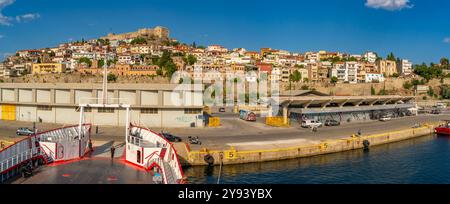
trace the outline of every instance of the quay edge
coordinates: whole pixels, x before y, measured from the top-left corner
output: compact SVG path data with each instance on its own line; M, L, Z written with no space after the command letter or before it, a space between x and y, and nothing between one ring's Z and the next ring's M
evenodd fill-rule
M429 135L434 134L434 128L440 124L427 124L418 128L411 128L379 134L357 137L349 137L340 139L323 141L319 144L315 145L304 145L285 148L273 149L265 149L244 151L240 151L232 147L228 150L209 150L206 148L199 151L189 151L187 145L186 147L187 155L183 156L186 158L179 158L182 160L183 166L204 166L209 165L204 159L209 155L213 158L213 165L220 165L221 162L224 165L230 165L252 163L275 161L300 158L335 153L359 149L363 149L365 140L369 141L371 147L374 146L397 142Z

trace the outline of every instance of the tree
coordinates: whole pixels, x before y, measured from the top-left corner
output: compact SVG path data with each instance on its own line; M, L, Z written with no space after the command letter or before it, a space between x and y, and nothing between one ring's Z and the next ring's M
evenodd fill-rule
M158 76L162 76L163 74L163 70L160 68L156 70L156 72Z
M443 99L450 99L450 86L448 85L443 85L445 86L441 86L441 95Z
M433 88L430 86L428 92L427 90L427 94L431 97L433 97L435 93L434 92Z
M332 84L336 84L338 82L338 78L336 76L332 76L334 77L331 77L331 82Z
M400 75L397 73L393 73L391 76L391 77L396 78L398 78Z
M297 83L300 81L302 77L300 72L297 70L295 70L290 76L290 81Z
M447 58L441 58L440 61L441 66L446 69L448 69L450 64L449 61L449 59Z
M396 59L395 55L391 52L387 57L387 60L394 61L396 61Z
M139 44L146 44L147 42L148 41L144 38L136 38L132 40L131 43L132 45Z
M92 62L89 58L85 57L81 57L78 61L79 64L83 64L84 63L88 65L88 67L91 67L92 66Z
M99 44L100 43L102 45L110 45L110 43L109 39L99 39L97 40Z
M404 83L403 86L404 89L409 90L412 88L413 88L414 85L410 82L408 81Z
M374 87L372 85L371 87L371 95L376 95L376 91Z
M97 63L97 67L99 68L102 68L104 66L105 62L102 58L101 61L100 59Z
M387 95L387 92L385 88L384 88L381 90L380 91L378 95Z
M438 78L442 77L443 73L443 72L442 68L439 67L432 64L433 65L428 66L424 63L420 64L422 65L415 65L414 68L414 73L422 77L428 81L434 78Z
M193 55L189 54L188 56L184 58L185 63L188 65L193 65L197 62L197 58Z
M110 72L107 76L108 83L109 82L116 82L117 78L117 76L111 73Z
M162 69L161 72L166 74L166 77L170 77L177 71L177 67L175 63L173 61L171 57L171 53L167 51L164 51L162 56L157 60L156 64Z

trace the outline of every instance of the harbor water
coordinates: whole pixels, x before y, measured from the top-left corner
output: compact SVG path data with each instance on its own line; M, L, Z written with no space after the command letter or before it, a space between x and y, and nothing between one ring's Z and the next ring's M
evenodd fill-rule
M369 151L357 150L325 155L281 161L227 166L223 166L220 178L220 184L450 184L450 137L425 136L418 138L379 146L371 147ZM220 167L193 167L185 169L185 173L190 183L197 184L213 184L217 183Z

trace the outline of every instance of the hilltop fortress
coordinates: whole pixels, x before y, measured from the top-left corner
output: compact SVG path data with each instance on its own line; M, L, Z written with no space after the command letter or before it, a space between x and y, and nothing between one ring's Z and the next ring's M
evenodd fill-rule
M155 37L161 40L168 40L169 38L169 29L164 27L158 26L154 28L147 28L139 29L138 31L134 32L120 34L110 33L106 36L105 37L101 37L101 39L107 39L111 41L120 40L132 39L140 37L145 38L150 38Z

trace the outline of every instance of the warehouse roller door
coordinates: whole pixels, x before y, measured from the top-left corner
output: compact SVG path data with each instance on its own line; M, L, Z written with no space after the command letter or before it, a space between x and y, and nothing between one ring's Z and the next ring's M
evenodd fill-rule
M6 120L15 121L16 119L16 106L14 105L1 105L2 107L1 106L2 113L1 118L2 120Z

